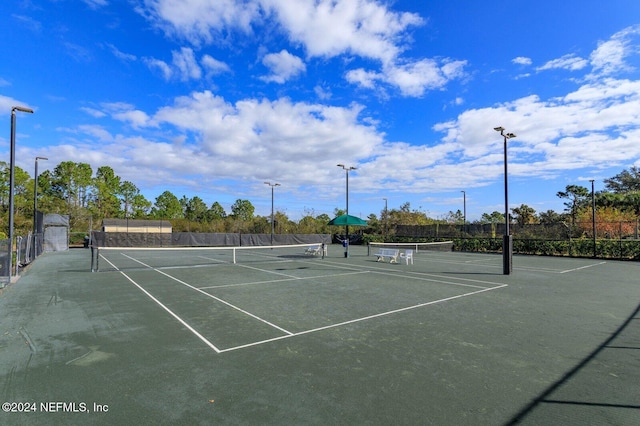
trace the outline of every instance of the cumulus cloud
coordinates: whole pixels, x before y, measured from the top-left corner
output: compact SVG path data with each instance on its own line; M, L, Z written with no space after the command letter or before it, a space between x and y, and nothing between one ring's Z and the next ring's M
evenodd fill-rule
M85 139L101 140L100 151L87 146L86 152L73 158L86 158L94 152L101 158L111 151L115 157L107 161L126 178L127 164L132 165L131 172L136 181L194 185L204 180L219 179L266 179L274 177L301 185L323 185L331 181L331 172L339 161L357 162L370 157L382 147L384 136L372 124L364 122L364 106L355 103L346 107L333 107L284 99L275 101L248 98L232 103L207 91L176 98L173 104L160 108L151 116L126 103L102 104L102 110L114 119L121 120L138 129L136 137L112 134L102 125L80 125L73 129L59 129L77 138L75 145L81 145ZM162 138L155 132L162 128ZM183 135L192 135L184 140Z
M269 68L271 72L269 75L261 77L261 79L267 82L273 82L281 84L292 78L293 78L306 71L306 67L303 61L298 57L283 49L283 50L278 53L271 53L264 56L262 62L265 67Z
M434 130L445 133L442 143L456 149L461 158L482 158L498 151L501 140L494 134L491 125L503 125L518 135L512 142L513 147L510 151L514 165L512 173L534 177L563 170L587 167L608 167L627 158L640 155L640 148L629 143L635 130L630 130L637 119L635 111L640 107L640 82L625 80L606 79L599 82L587 83L563 97L544 100L534 95L488 108L467 110L458 116L456 120L435 125ZM495 167L494 174L499 172L499 167Z
M138 12L164 30L169 35L184 39L197 46L212 43L221 32L239 30L247 33L251 33L251 23L260 17L260 6L258 1L212 0L144 0L142 5L137 8Z
M294 42L302 43L310 56L332 57L343 54L351 54L382 61L384 63L394 60L402 49L398 43L402 38L404 33L409 27L423 24L423 19L417 14L390 11L385 5L369 0L346 0L324 1L305 0L294 2L283 0L264 0L260 2L265 9L273 13Z
M361 68L349 71L346 76L347 82L371 89L376 87L376 83L381 82L397 88L403 96L419 97L424 95L427 90L440 89L452 80L464 76L464 69L467 61L461 61L424 59L418 61L400 64L391 64L383 68L382 72L368 71Z

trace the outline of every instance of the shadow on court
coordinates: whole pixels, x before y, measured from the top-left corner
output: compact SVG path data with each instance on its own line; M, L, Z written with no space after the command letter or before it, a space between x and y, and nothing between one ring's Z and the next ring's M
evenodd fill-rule
M621 381L633 379L637 383L640 376L638 369L638 352L640 348L640 304L635 310L613 334L584 359L514 416L508 424L512 425L519 424L525 420L542 423L548 418L558 418L559 414L572 421L583 419L585 424L636 424L640 416L640 399L637 393L620 386ZM608 372L606 366L614 366Z
M499 256L462 253L417 253L414 265L377 262L361 247L352 246L350 258L343 258L342 247L330 247L326 259L296 255L245 263L179 268L136 268L91 274L89 250L78 249L41 256L17 282L0 293L0 380L3 406L0 423L34 425L69 424L380 424L409 425L604 424L635 425L640 414L640 292L639 263L515 256L513 275L503 276Z

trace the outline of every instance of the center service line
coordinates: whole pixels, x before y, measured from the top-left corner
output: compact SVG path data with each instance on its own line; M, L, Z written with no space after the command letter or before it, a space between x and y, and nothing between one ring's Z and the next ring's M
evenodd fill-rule
M210 342L196 330L187 323L181 318L162 303L147 291L143 288L135 281L122 271L119 271L123 276L155 302L172 316L176 319L184 326L194 334L202 341L211 348L218 354L222 351Z

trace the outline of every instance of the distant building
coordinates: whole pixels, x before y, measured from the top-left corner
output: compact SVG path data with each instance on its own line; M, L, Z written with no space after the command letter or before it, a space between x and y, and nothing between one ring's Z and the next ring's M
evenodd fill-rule
M139 233L165 233L172 234L172 226L170 222L166 220L150 220L128 219L103 219L102 224L102 231L108 233L112 232Z

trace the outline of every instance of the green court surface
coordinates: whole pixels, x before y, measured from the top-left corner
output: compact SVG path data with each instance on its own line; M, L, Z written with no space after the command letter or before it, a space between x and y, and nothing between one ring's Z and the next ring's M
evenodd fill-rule
M228 258L202 256L185 268L178 252L161 261L157 252L104 253L100 272L91 272L90 250L80 249L43 255L19 279L0 293L0 375L3 407L0 424L246 424L505 425L588 424L637 425L640 417L640 263L516 255L513 275L503 276L501 255L436 252L417 252L413 264L379 262L362 247L352 246L347 259L339 246L331 246L326 257L274 251L229 263Z

